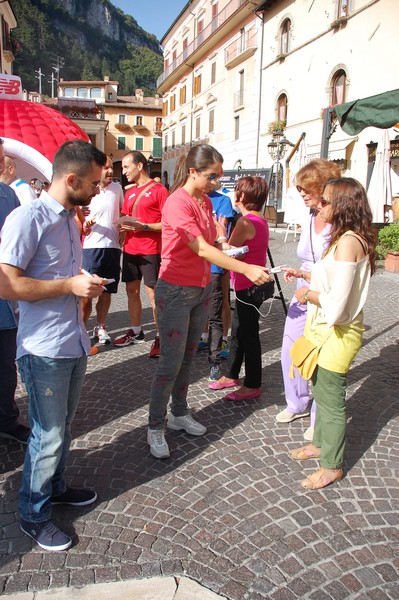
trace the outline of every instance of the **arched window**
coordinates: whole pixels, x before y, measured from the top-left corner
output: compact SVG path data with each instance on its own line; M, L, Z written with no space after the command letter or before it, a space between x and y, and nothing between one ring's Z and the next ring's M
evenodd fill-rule
M349 0L338 0L338 5L337 18L345 17L349 16Z
M287 54L289 51L289 42L291 26L291 22L290 19L285 19L281 26L280 41L280 53L283 54Z
M287 107L288 103L286 94L282 94L278 97L277 104L277 119L278 121L282 121L287 122Z
M333 75L331 89L331 102L334 106L336 104L341 104L345 102L346 82L346 74L344 70L340 69Z

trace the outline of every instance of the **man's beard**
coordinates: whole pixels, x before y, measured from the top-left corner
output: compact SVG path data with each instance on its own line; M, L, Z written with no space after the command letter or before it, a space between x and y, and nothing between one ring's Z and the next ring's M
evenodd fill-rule
M69 199L70 204L73 206L89 206L92 199L92 195L88 198L79 198L75 196L71 196Z

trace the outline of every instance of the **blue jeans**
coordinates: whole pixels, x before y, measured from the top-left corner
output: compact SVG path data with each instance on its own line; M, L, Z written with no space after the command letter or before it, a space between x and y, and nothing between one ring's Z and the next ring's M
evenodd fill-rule
M19 493L20 499L20 511L22 519L32 522L43 522L50 518L51 496L62 494L66 490L63 474L71 442L71 426L79 400L86 369L87 357L58 359L26 355L18 359L18 367L29 397L29 417L32 433L30 437L24 463L22 478L22 486Z
M198 343L209 314L211 287L210 283L206 288L173 285L159 279L155 288L155 299L160 337L160 347L161 351L157 369L152 384L149 409L149 428L154 429L163 429L170 395L172 396L171 405L171 411L174 416L183 416L188 413L187 398L191 363L196 352Z

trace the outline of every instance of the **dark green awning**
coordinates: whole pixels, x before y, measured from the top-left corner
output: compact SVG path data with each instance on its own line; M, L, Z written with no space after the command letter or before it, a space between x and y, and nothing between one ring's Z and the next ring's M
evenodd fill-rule
M368 126L372 126L385 129L391 127L399 122L399 89L398 89L361 99L333 106L336 113L342 129L349 135L356 135Z

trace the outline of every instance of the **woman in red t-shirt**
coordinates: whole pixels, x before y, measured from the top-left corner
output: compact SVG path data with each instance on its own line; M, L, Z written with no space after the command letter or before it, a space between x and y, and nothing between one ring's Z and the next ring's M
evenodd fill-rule
M210 263L241 274L257 285L261 285L270 279L265 267L244 263L227 256L220 250L223 239L217 237L216 225L212 215L212 204L207 195L216 185L222 173L223 156L210 145L193 146L187 155L180 158L175 171L173 187L163 209L162 218L162 259L158 282L155 288L155 301L157 309L161 350L157 371L154 378L150 395L148 441L152 455L158 458L169 457L169 449L164 435L167 406L171 395L171 413L168 418L168 428L175 430L183 430L193 435L204 435L207 428L194 420L188 410L187 402L190 368L203 328L208 317L211 292Z

